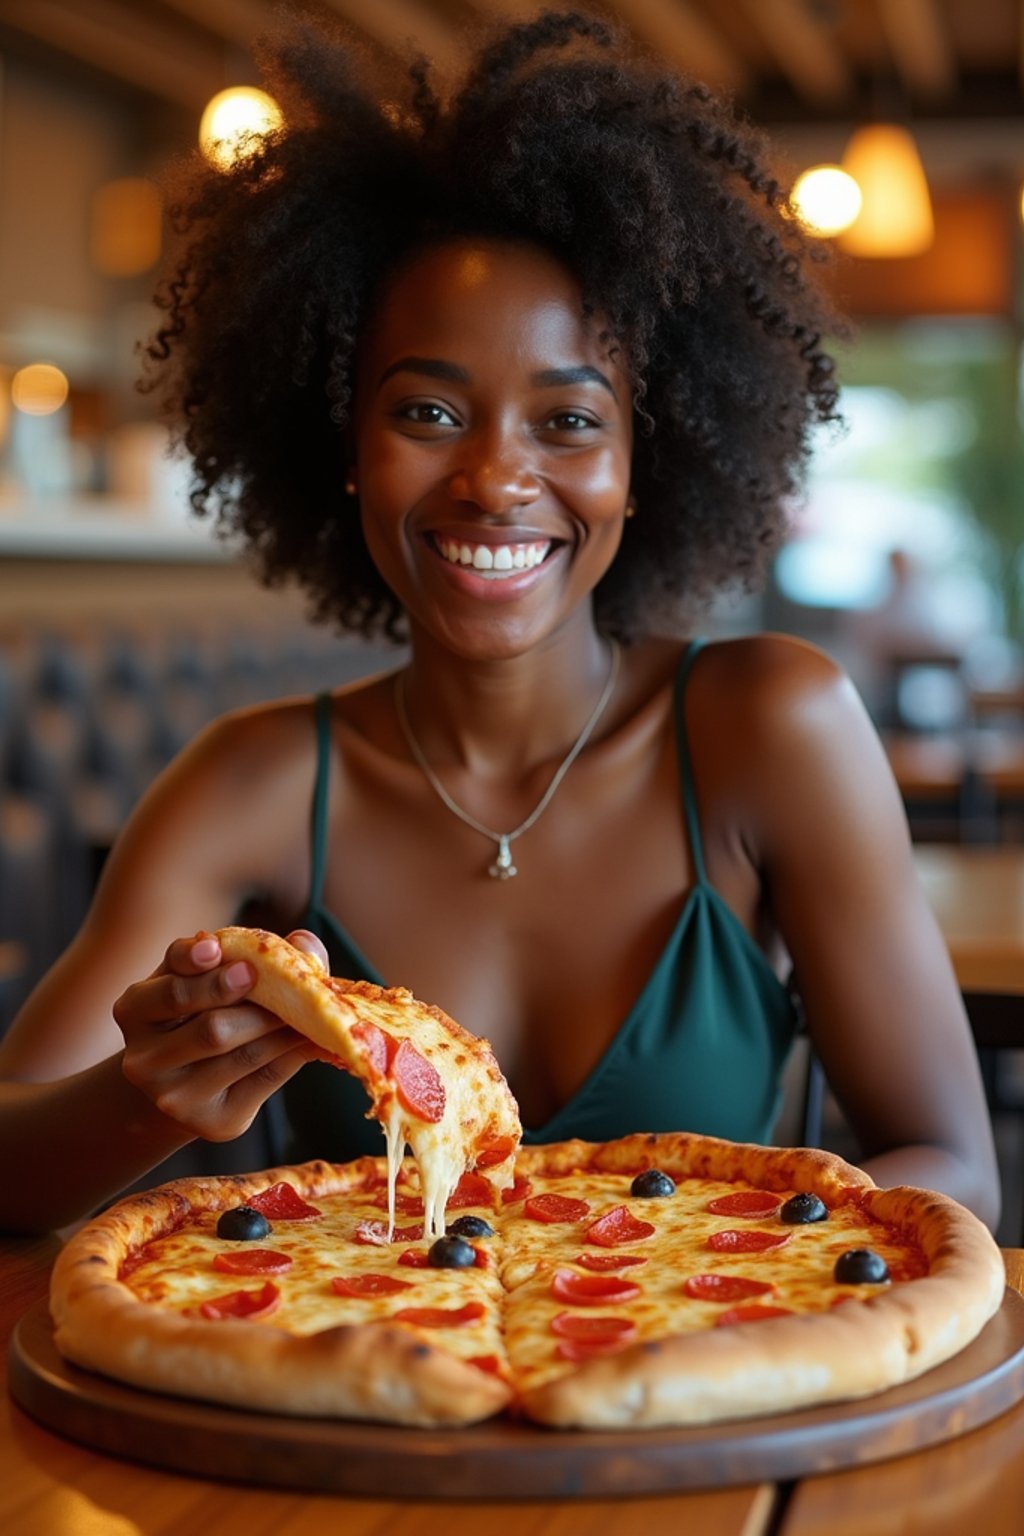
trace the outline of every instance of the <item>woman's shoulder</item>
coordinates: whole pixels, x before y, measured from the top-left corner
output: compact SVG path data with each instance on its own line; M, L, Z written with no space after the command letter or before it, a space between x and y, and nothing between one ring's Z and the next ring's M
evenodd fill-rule
M873 724L844 668L823 650L797 637L772 632L709 642L698 655L686 693L686 718L691 740L713 761L716 774L727 771L734 783L746 782L754 799L786 785L791 794L797 785L834 771L839 764L855 757L866 767L882 756Z
M329 727L339 724L358 734L369 733L384 712L390 684L390 675L381 674L360 678L333 690L287 697L226 712L212 721L195 739L184 755L185 766L196 772L208 768L231 773L242 764L247 767L251 783L294 767L308 768L314 762L319 718L325 719Z
M700 651L691 686L704 708L726 719L742 719L745 729L781 742L791 735L836 728L843 720L863 721L863 708L850 678L839 662L818 647L795 636L768 632L708 642Z

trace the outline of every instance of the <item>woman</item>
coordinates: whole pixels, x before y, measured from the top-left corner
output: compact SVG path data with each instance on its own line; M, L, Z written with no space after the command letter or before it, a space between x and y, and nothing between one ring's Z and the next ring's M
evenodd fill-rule
M333 971L407 985L492 1041L534 1140L686 1127L750 1140L769 1137L795 1013L784 979L792 966L813 1040L877 1180L943 1188L994 1222L998 1189L986 1112L966 1023L943 945L916 886L902 811L879 746L851 688L829 660L793 639L759 637L700 647L686 641L700 603L729 581L753 581L779 536L813 422L833 418L836 391L821 340L828 316L801 269L801 241L747 134L705 92L622 62L619 40L586 16L546 16L485 48L460 95L444 108L416 66L411 87L357 82L344 49L306 32L279 46L271 64L289 128L227 176L191 168L180 192L179 219L191 235L150 357L197 469L193 503L245 532L269 580L298 577L322 618L354 631L409 636L409 664L317 702L299 698L230 716L203 734L155 785L118 842L81 935L27 1005L4 1045L0 1134L27 1170L1 1198L7 1226L41 1228L77 1216L192 1138L232 1139L283 1085L298 1154L343 1157L380 1146L357 1087L318 1063L278 1020L248 1003L249 969L222 966L215 940L180 937L246 917L329 951Z

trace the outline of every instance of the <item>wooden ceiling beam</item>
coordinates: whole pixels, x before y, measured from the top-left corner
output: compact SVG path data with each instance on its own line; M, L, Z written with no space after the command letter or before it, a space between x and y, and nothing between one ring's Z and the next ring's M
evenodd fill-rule
M827 24L819 20L803 0L772 0L770 5L761 0L743 0L744 10L750 25L755 29L770 49L777 64L799 95L814 106L833 106L852 97L854 83L851 71Z
M940 16L934 0L877 0L881 22L891 54L904 85L910 94L930 100L942 100L953 96L957 88L957 70L952 42Z
M415 0L327 0L332 9L389 52L403 56L408 54L411 46L425 54L443 79L450 80L457 76L462 62L462 53L456 31Z
M748 72L745 65L722 35L708 23L699 10L688 0L615 0L615 10L638 37L659 52L667 63L715 88L740 92L748 83Z
M164 5L222 37L231 44L247 49L255 38L274 25L274 9L272 0L163 0Z
M201 110L211 95L224 86L224 62L220 52L183 39L180 32L143 13L133 4L120 5L116 0L4 0L2 15L3 24L153 96L189 110Z

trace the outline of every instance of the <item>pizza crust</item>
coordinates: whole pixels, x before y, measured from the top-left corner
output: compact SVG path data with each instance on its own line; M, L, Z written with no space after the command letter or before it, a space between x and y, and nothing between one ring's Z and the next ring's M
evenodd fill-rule
M517 1172L556 1175L591 1171L629 1173L656 1166L676 1178L712 1178L773 1190L817 1192L832 1209L848 1201L912 1236L930 1262L929 1274L824 1312L671 1336L586 1362L521 1393L516 1406L535 1422L562 1428L623 1429L710 1423L866 1396L920 1375L969 1344L999 1307L1006 1287L1001 1254L986 1229L970 1213L945 1196L906 1188L878 1190L866 1174L828 1153L756 1147L685 1134L629 1137L604 1145L575 1142L519 1150ZM498 1414L514 1401L507 1381L449 1353L421 1332L380 1321L297 1336L266 1322L196 1320L142 1301L118 1278L124 1259L151 1239L186 1222L193 1210L228 1210L281 1180L290 1183L305 1200L355 1191L380 1174L380 1159L365 1158L341 1167L319 1162L233 1178L183 1180L123 1202L74 1235L57 1260L50 1294L57 1347L69 1360L144 1388L275 1412L344 1417L423 1426L465 1425Z
M751 1327L716 1329L636 1345L608 1358L594 1360L523 1395L522 1410L535 1421L564 1428L651 1428L750 1417L867 1396L912 1379L955 1355L974 1339L1001 1304L1006 1285L1004 1264L990 1233L974 1215L947 1196L907 1187L879 1190L867 1174L830 1153L809 1149L773 1149L688 1135L633 1136L593 1150L593 1167L624 1169L655 1165L672 1175L726 1178L774 1190L790 1189L818 1194L830 1208L853 1198L873 1217L913 1233L930 1265L925 1278L889 1288L864 1301L813 1314L779 1318ZM561 1156L579 1166L584 1144ZM519 1159L529 1165L530 1148Z
M142 1388L245 1408L290 1414L372 1420L421 1427L468 1424L497 1414L510 1402L511 1391L503 1381L426 1342L421 1335L399 1326L337 1327L304 1337L242 1319L213 1324L144 1303L117 1277L125 1257L145 1243L187 1221L192 1210L228 1210L284 1179L307 1201L359 1186L378 1163L369 1157L341 1167L320 1162L230 1178L181 1180L124 1201L75 1235L57 1258L50 1288L57 1349L71 1362Z

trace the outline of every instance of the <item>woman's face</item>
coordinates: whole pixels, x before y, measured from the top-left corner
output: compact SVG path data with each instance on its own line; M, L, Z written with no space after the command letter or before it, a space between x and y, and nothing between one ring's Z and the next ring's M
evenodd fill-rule
M461 655L483 659L516 655L590 609L590 595L617 553L629 491L632 438L632 398L629 377L599 340L600 324L584 319L580 286L563 264L536 247L485 240L461 240L428 250L391 280L361 341L356 393L356 479L365 536L376 565L414 624Z

